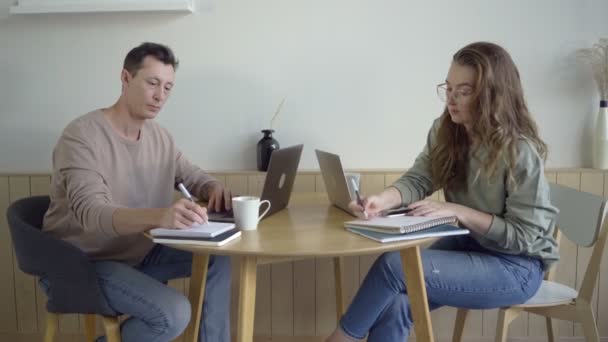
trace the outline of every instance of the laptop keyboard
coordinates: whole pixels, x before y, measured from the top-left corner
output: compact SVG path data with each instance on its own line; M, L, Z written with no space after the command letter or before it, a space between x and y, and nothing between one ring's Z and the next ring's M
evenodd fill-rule
M233 210L231 209L228 210L219 212L210 212L209 215L212 218L233 218L234 216Z
M232 211L232 207L231 209L224 211L216 211L212 213L211 214L215 216L222 217L234 217L234 211Z

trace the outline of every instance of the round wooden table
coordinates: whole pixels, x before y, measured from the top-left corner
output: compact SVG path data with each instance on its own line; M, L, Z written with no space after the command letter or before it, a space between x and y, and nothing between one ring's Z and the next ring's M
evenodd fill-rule
M341 289L341 257L372 254L391 251L400 251L409 295L417 341L433 341L433 337L420 254L420 245L427 244L436 238L388 243L383 244L346 231L343 227L343 222L354 218L329 203L326 194L312 193L294 193L287 208L261 221L256 231L243 231L241 237L221 247L213 247L172 243L172 247L193 252L193 260L189 294L193 314L186 332L186 341L196 341L198 335L209 255L227 255L240 257L240 293L238 311L237 342L251 342L253 337L257 269L257 265L318 257L334 257L337 309L338 317L345 311Z

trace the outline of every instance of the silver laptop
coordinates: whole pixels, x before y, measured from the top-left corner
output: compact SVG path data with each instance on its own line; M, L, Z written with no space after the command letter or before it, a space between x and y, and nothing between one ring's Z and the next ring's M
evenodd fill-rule
M334 154L319 150L315 150L318 161L320 166L321 172L329 199L332 204L341 209L354 216L356 216L354 212L348 207L353 198L351 191L355 190L348 184L339 156Z
M287 207L291 194L303 148L302 144L279 149L272 152L261 196L261 200L269 200L271 204L270 211L263 217L265 218ZM232 210L224 212L213 212L208 214L210 221L221 222L234 222L234 218ZM265 205L260 208L265 210Z

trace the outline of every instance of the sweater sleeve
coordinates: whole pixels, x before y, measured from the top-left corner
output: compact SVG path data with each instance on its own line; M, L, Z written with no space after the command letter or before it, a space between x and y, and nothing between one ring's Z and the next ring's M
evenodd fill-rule
M402 203L404 205L423 199L432 194L434 190L431 173L430 164L430 152L434 142L439 123L439 119L437 119L427 135L427 141L422 151L417 157L412 167L407 172L394 182L391 186L395 188L401 193Z
M204 193L205 185L211 182L220 182L214 177L213 177L203 170L190 162L186 156L180 151L176 149L176 178L183 180L184 185L191 193L199 198L199 199L208 200L208 194Z
M88 233L98 232L110 237L118 236L113 226L113 212L121 206L113 205L107 181L98 171L96 153L96 149L87 138L81 126L76 122L66 127L53 153L53 160L54 168L58 171L65 186L66 194L70 209L84 231Z
M506 182L507 195L505 203L504 215L494 215L493 220L485 238L493 241L498 246L513 253L525 253L540 241L551 237L557 210L550 202L549 186L544 175L544 169L542 159L528 142L522 140L518 147L518 157L514 175L517 184Z

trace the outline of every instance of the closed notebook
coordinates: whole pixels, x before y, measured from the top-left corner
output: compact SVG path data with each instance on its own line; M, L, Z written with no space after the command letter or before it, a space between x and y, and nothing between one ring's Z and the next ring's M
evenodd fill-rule
M440 225L450 224L455 226L457 223L457 219L455 216L437 217L432 217L410 216L404 215L406 216L388 217L377 217L367 220L358 220L348 221L343 224L347 228L366 229L385 233L400 234L416 232Z
M393 234L385 233L363 229L353 228L345 228L349 231L367 238L383 243L398 241L412 240L432 237L436 237L468 234L469 230L449 225L439 225L421 231L402 234Z
M241 231L235 228L233 228L218 235L213 237L201 237L185 236L187 237L179 236L153 236L153 243L172 244L189 244L193 245L216 246L221 246L241 236Z
M235 223L211 222L203 224L195 224L186 229L178 229L156 228L149 231L150 235L154 237L162 236L163 237L185 237L208 238L217 236L231 229L235 228Z

